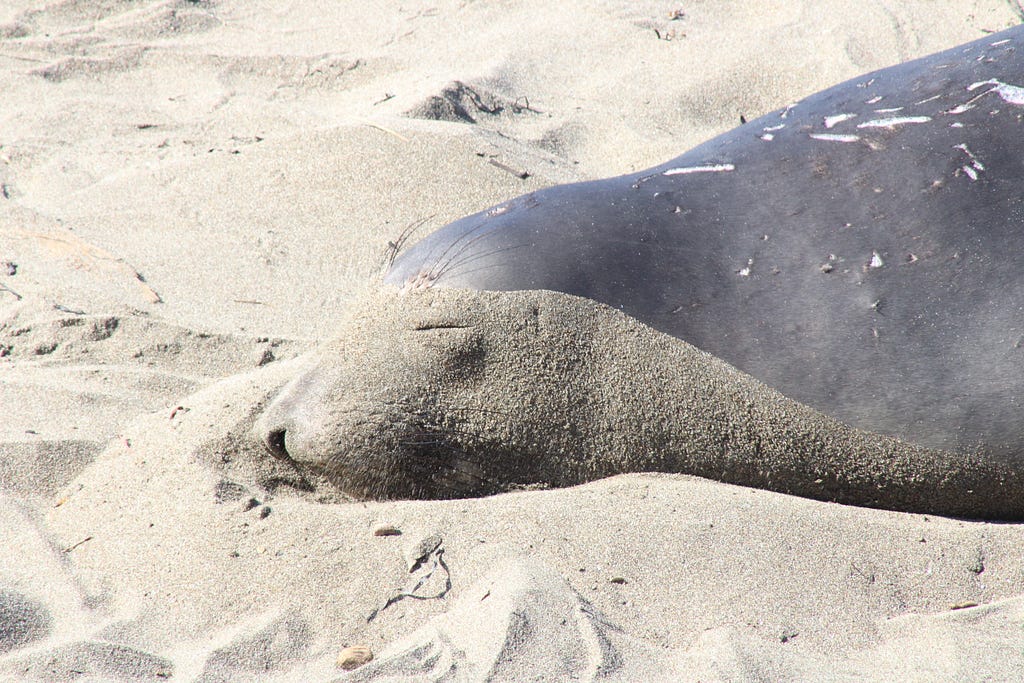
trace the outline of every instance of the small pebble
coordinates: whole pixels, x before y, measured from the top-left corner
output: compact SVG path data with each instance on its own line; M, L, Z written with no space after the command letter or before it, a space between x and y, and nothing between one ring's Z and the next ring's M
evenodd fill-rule
M336 665L341 668L347 670L352 670L364 665L371 661L373 657L372 651L368 647L360 645L356 645L345 648L340 652L336 661Z
M56 350L57 346L57 342L44 342L37 345L33 352L37 355L47 355L51 353Z
M276 360L276 358L273 352L270 348L265 348L257 352L257 358L256 363L259 368L270 363Z
M373 535L377 537L392 536L398 536L403 533L396 526L384 524L374 529Z

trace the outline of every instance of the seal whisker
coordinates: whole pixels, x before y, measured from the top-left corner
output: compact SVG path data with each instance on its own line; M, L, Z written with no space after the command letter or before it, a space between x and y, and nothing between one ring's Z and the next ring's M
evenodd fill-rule
M421 425L422 434L427 434L441 436L452 436L471 437L472 442L480 442L480 436L479 431L460 429L447 425L440 425L428 428ZM450 444L450 441L443 441L443 443Z
M449 254L453 250L461 248L462 242L476 235L486 224L486 219L484 219L458 236L457 238L448 243L446 247L435 257L431 250L432 263L426 270L428 277L432 277L435 269L441 262L448 258Z
M457 261L453 258L435 274L435 279L439 279L452 272L460 269L464 266L473 262L517 249L521 249L529 246L525 244L513 245L469 255ZM464 275L489 268L498 267L497 263L492 265L471 270L461 270L459 274Z
M504 417L509 417L512 415L508 412L486 407L472 406L455 406L446 408L445 412L449 414L459 412L473 412L497 415ZM412 414L419 417L421 416L425 417L432 414L428 412L420 409L413 409ZM393 405L402 405L397 403Z
M506 411L496 410L498 409L470 406L456 406L449 409L449 412L475 412L503 416L501 417L511 417L510 413Z
M438 497L440 487L447 496L460 496L483 490L493 493L502 490L501 479L489 473L488 463L482 453L474 453L455 446L451 441L444 439L416 440L408 439L403 441L404 445L419 446L428 445L432 447L428 449L417 448L402 459L402 466L410 482L430 482L430 489L424 483L417 496L423 496L428 490L427 497Z
M441 271L445 270L447 265L463 254L475 244L493 231L497 229L498 224L486 225L488 220L484 219L449 244L428 270L428 275L431 280L436 280L440 275L435 271L444 261L445 265L441 266Z
M385 251L384 262L381 269L386 271L394 265L395 260L413 234L421 228L429 221L437 215L433 214L424 218L414 221L404 228L394 241L389 241Z

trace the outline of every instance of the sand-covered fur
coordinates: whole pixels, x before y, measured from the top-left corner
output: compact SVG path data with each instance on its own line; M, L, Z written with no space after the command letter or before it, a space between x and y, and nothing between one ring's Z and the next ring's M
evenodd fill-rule
M354 302L336 338L320 351L317 363L290 384L262 416L257 428L275 454L325 473L344 491L359 498L440 498L485 495L532 486L567 486L626 472L680 472L824 500L907 511L1006 520L1024 517L1024 472L981 452L952 453L919 447L888 437L858 431L793 401L717 359L606 306L574 296L548 291L504 292L435 289L404 292L383 285Z

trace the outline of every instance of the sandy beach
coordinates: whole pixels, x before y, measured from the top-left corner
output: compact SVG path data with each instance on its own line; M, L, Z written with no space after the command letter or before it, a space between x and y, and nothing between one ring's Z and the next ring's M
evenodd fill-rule
M847 78L973 40L1024 21L1024 9L1012 0L661 2L359 2L196 0L12 0L0 8L0 450L0 679L52 681L463 681L995 681L1024 679L1024 526L846 507L680 475L630 474L575 487L451 501L339 502L297 492L250 436L260 409L335 329L347 304L381 272L390 242L415 225L419 236L468 213L551 184L623 174L660 163L717 134Z

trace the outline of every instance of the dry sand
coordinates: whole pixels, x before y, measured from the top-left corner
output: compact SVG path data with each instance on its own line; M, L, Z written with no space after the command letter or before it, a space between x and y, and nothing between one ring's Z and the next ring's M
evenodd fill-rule
M0 462L0 677L14 680L328 680L346 675L335 663L343 647L365 645L375 659L348 676L352 680L839 680L1019 680L1024 667L1024 527L858 509L678 476L628 475L569 489L449 502L327 504L286 493L269 496L251 482L251 470L270 465L239 445L261 402L303 362L288 360L328 336L347 300L380 266L388 241L419 220L428 229L538 186L635 170L666 160L715 133L848 77L982 36L1024 19L1013 0L596 2L441 2L430 5L366 2L189 0L10 0L0 8Z

